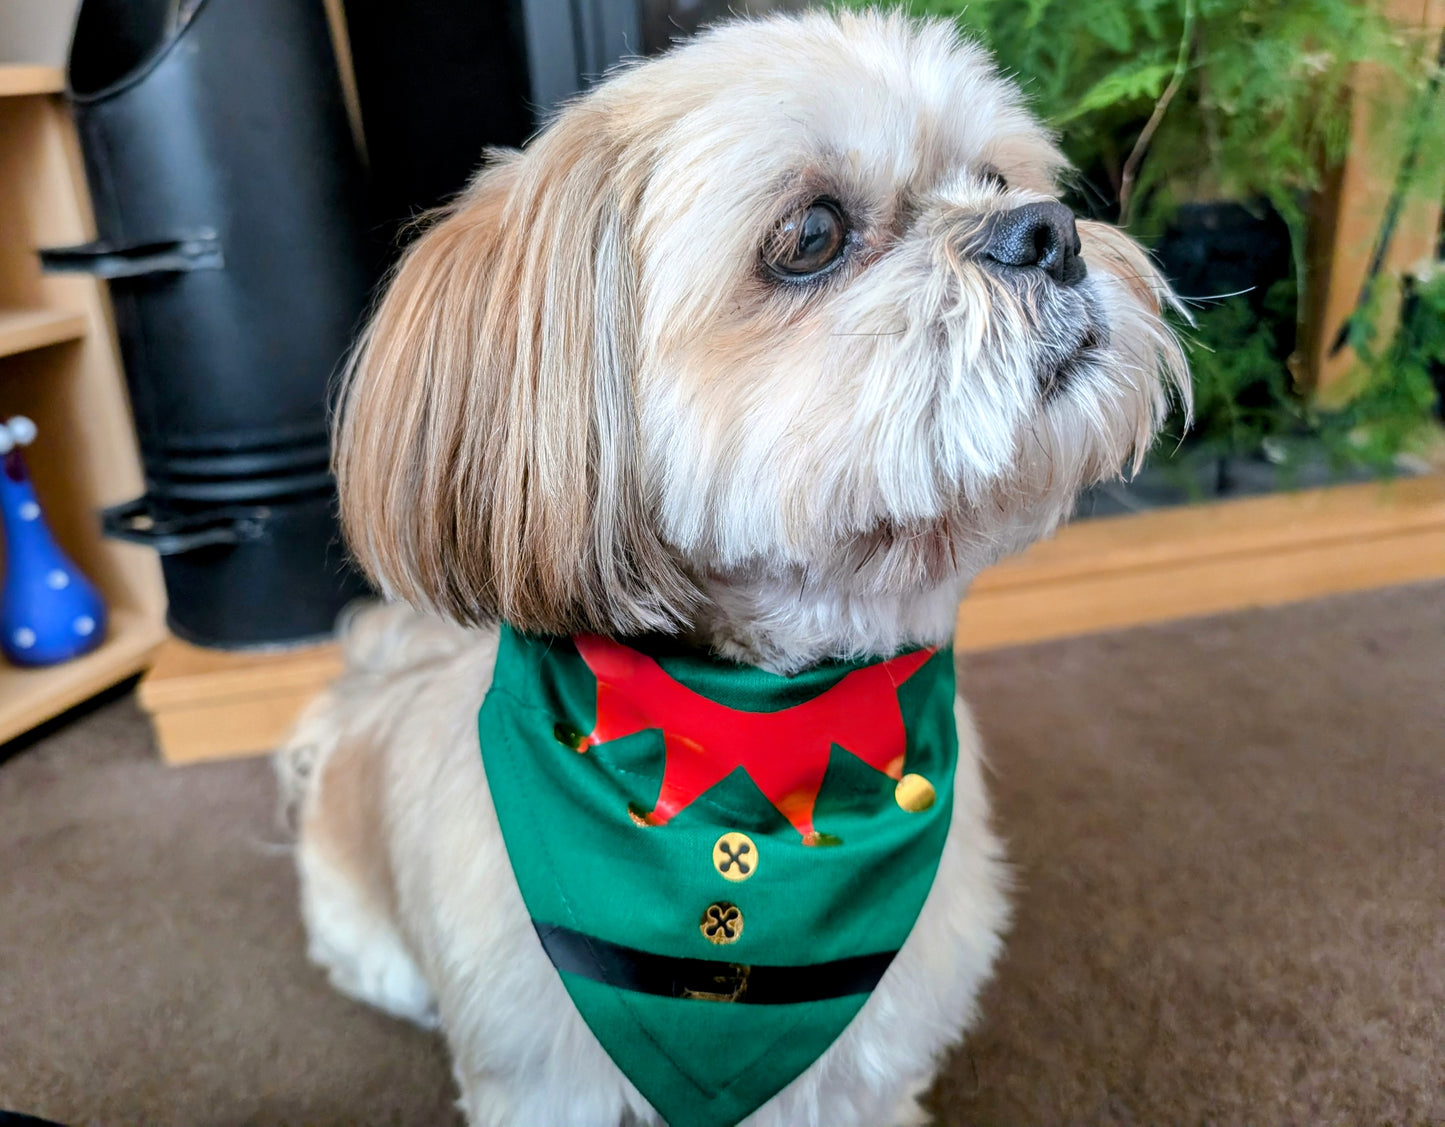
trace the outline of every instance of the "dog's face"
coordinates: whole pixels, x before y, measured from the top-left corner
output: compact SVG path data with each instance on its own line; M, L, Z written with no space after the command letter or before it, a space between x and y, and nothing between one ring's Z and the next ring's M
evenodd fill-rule
M678 630L723 617L804 617L862 621L869 605L901 623L915 598L948 604L980 568L1053 529L1081 487L1114 473L1149 446L1173 385L1188 394L1180 352L1158 313L1168 291L1140 248L1112 227L1075 221L1055 198L1062 157L983 54L944 24L820 15L728 24L661 58L624 71L566 110L524 153L500 156L407 253L352 368L337 455L347 532L362 561L390 593L469 622L500 615L524 630ZM823 652L941 640L864 630L820 645ZM947 631L943 624L906 626L903 634Z

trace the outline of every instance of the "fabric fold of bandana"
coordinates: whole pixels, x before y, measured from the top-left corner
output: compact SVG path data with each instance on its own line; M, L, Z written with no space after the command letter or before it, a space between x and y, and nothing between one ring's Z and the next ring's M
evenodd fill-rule
M787 678L683 648L671 640L533 637L503 627L495 673L479 714L480 750L512 868L540 938L579 1013L616 1064L671 1127L733 1127L804 1071L842 1034L913 927L933 882L949 826L957 751L952 653L918 650L873 662L828 662Z

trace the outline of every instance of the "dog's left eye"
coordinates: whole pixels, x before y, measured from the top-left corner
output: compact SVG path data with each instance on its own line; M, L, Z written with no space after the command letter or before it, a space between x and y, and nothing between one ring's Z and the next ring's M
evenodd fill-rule
M839 260L846 244L847 228L840 210L832 201L820 199L790 216L779 225L764 252L764 262L779 277L794 280L820 274Z
M999 191L1006 191L1009 186L1006 179L998 168L991 164L985 164L979 170L980 177L992 187Z

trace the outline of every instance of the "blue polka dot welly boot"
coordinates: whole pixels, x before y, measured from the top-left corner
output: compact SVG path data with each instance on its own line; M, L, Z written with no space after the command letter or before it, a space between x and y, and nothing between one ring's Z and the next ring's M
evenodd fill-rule
M19 447L33 442L37 429L29 419L18 415L0 427L0 510L5 536L5 577L0 593L0 651L13 663L24 666L51 665L77 657L97 647L105 637L106 609L99 593L59 547L46 524Z

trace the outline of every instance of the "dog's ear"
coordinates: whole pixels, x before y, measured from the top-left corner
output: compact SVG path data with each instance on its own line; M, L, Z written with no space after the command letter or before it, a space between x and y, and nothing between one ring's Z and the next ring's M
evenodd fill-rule
M344 530L361 564L386 593L468 624L499 618L526 632L630 632L676 629L698 594L658 535L641 479L633 397L636 318L628 228L638 188L628 185L620 155L584 105L571 109L524 154L501 155L406 251L347 371L335 455Z

